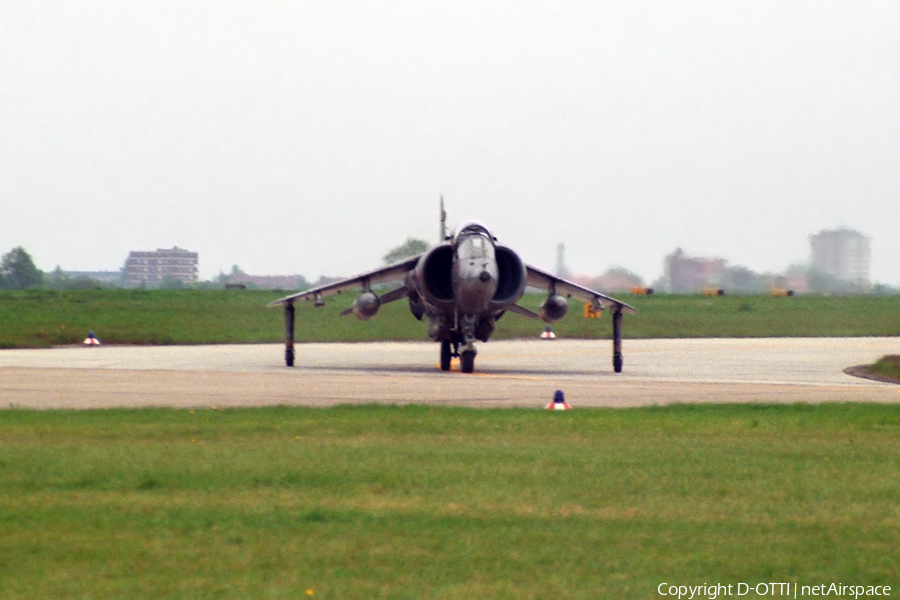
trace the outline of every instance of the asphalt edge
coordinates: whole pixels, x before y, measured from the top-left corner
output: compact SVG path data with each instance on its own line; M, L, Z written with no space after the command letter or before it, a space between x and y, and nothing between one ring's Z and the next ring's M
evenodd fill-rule
M857 365L855 366L848 367L843 370L845 374L859 378L877 381L885 383L900 384L900 379L894 378L890 376L871 371L872 365Z

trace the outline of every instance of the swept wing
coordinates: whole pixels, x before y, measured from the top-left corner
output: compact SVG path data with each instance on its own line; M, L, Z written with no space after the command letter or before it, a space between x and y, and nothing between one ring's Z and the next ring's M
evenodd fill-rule
M421 255L417 255L388 266L362 273L353 277L312 288L308 290L283 297L269 304L270 307L298 300L313 300L320 301L323 297L341 293L345 291L360 288L367 290L373 285L386 282L404 279L408 271L415 267ZM382 296L382 303L404 297L407 291L404 286Z
M573 298L587 302L591 302L594 307L600 309L605 309L618 306L623 312L636 313L636 309L625 303L596 291L559 277L530 265L526 265L526 285L548 290L552 293L558 294L568 298Z

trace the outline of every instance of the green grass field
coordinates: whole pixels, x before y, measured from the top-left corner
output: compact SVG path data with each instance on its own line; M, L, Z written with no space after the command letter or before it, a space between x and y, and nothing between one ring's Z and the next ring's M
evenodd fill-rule
M900 382L900 355L887 355L880 359L870 367L870 371L890 377Z
M77 291L49 291L0 292L0 348L35 347L80 343L91 330L105 343L132 344L188 344L281 342L284 336L282 310L265 308L267 303L279 297L279 292L260 291L188 290L177 291L108 289ZM640 310L638 315L626 315L624 333L626 338L834 336L900 336L900 296L794 297L742 296L713 297L664 295L634 296L625 294L620 297ZM309 301L298 304L296 333L298 342L315 341L426 340L426 325L413 319L404 300L387 305L372 320L362 323L351 316L339 318L338 313L352 303L355 295L344 295L329 299L325 308L316 309ZM561 337L606 338L611 335L610 317L584 319L580 302L570 302L570 315L552 327ZM544 324L510 313L498 322L494 339L538 336ZM520 303L535 310L544 296L528 295Z
M895 595L900 583L900 414L892 405L732 405L558 412L407 407L274 408L253 410L0 411L0 598L307 598L307 590L319 599L424 598L653 598L660 583L684 584L781 582L892 585Z

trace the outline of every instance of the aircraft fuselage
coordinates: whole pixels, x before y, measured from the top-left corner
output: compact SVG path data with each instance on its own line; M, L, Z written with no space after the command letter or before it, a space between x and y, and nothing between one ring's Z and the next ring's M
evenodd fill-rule
M451 270L452 287L457 314L481 317L489 315L491 310L491 302L497 290L499 278L499 271L495 253L494 243L486 229L470 226L469 230L464 228L457 237L454 246L454 255Z

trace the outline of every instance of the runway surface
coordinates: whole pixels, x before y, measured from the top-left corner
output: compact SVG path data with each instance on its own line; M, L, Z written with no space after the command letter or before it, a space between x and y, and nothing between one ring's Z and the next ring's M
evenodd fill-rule
M855 378L842 373L845 367L873 362L885 354L900 353L900 338L750 339L625 340L625 370L617 375L611 369L611 342L574 340L532 341L498 341L480 345L474 375L439 371L437 343L298 344L295 368L283 366L283 345L260 345L136 347L109 346L0 351L0 407L79 408L157 406L186 407L284 405L324 406L351 403L417 403L474 406L542 406L551 400L554 390L561 388L572 406L628 406L696 402L768 402L777 403L851 401L900 402L900 386Z

